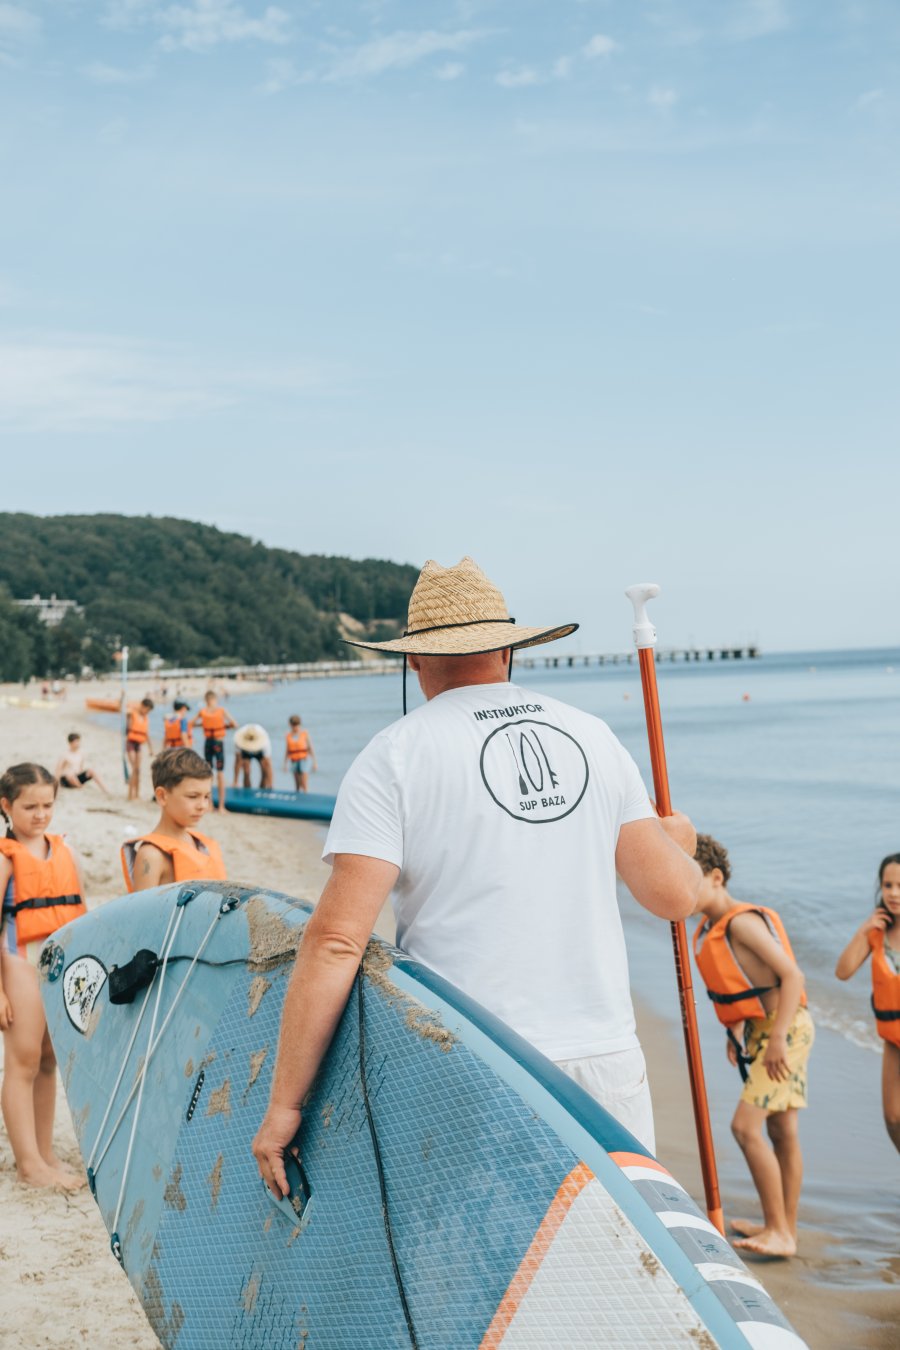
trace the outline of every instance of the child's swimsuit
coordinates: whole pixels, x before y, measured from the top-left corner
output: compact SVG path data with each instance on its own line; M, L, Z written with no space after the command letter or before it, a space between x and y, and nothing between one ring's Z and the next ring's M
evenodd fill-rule
M790 1072L789 1077L781 1081L770 1078L764 1063L764 1059L776 1013L774 1012L765 1018L748 1018L744 1025L745 1052L750 1061L747 1076L741 1095L741 1100L771 1112L803 1108L807 1105L807 1065L815 1035L813 1020L805 1007L799 1007L787 1033L787 1052L786 1057Z

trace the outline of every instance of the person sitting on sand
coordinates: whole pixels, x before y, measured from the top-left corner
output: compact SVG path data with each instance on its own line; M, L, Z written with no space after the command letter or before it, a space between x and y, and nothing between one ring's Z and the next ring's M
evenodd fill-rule
M219 705L217 695L212 689L205 693L205 707L200 709L191 726L202 725L204 736L204 758L211 769L215 771L217 780L216 785L218 794L217 809L220 814L225 811L225 797L224 768L225 764L224 743L226 730L236 728L237 723L225 709Z
M10 767L0 778L0 809L8 825L6 837L0 839L0 1028L4 1037L2 1112L21 1183L36 1187L57 1187L71 1192L85 1184L85 1179L68 1169L53 1152L53 1135L57 1067L40 996L37 964L45 938L85 911L80 859L63 837L48 834L57 794L57 781L44 766L26 763Z
M143 748L146 744L149 753L153 753L149 730L149 715L155 705L150 697L144 697L138 706L128 711L126 723L126 756L129 768L127 800L138 800L140 795L140 773Z
M884 858L880 865L876 892L877 906L860 927L840 956L835 973L840 980L848 980L871 954L872 986L872 1004L877 1032L883 1041L882 1094L885 1125L895 1148L900 1152L900 854L895 853Z
M141 838L125 841L120 852L127 890L139 891L174 882L201 880L225 880L227 875L219 845L215 840L200 833L194 828L211 806L212 768L190 748L176 748L162 751L153 762L151 771L155 797L162 813L154 830Z
M308 732L302 728L300 715L292 715L289 719L290 729L286 736L286 748L283 768L286 772L289 768L293 772L295 789L302 792L308 792L308 765L311 757L313 770L317 772L317 763L313 746Z
M81 736L77 733L70 733L67 738L68 746L67 752L60 758L56 768L56 777L61 787L71 789L80 789L92 780L104 793L108 796L108 790L97 772L85 762L84 753L81 746Z
M237 730L234 737L235 753L234 786L237 787L242 777L244 788L249 789L251 785L251 766L256 761L260 767L260 789L270 789L273 784L272 747L270 737L263 727L258 724L246 724Z
M762 1206L762 1225L736 1219L731 1226L743 1237L734 1245L765 1256L790 1257L796 1253L798 1208L802 1178L802 1163L798 1127L798 1110L807 1106L807 1064L814 1038L814 1026L806 1005L803 974L797 964L781 919L770 907L736 901L726 889L732 871L727 850L709 835L698 835L695 857L703 872L698 910L705 916L693 935L695 959L720 1022L727 1028L727 1056L741 1071L744 1084L731 1129L746 1158ZM763 1138L764 1123L773 1148Z

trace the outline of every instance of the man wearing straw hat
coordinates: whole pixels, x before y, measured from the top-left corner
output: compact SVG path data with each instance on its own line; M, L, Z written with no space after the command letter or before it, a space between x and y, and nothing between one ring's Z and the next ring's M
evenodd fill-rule
M300 1107L333 1036L378 913L390 894L396 918L398 946L469 994L562 1067L653 1151L652 1112L642 1053L636 1035L616 885L617 871L641 905L664 920L678 920L693 912L700 883L693 826L682 814L658 820L633 761L602 720L510 682L512 651L572 634L577 624L527 628L510 618L503 597L470 557L451 567L426 562L411 597L406 634L395 641L351 644L402 654L410 669L417 675L426 703L376 735L351 766L340 789L324 855L334 869L304 934L285 1004L269 1108L253 1146L261 1173L272 1188L287 1193L282 1154L300 1128Z

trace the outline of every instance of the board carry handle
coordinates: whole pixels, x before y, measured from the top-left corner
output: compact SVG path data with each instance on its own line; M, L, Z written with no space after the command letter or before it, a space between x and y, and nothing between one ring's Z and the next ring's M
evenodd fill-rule
M290 1190L287 1196L278 1198L274 1196L265 1181L261 1179L262 1186L268 1198L284 1219L296 1228L304 1228L309 1221L312 1192L304 1169L298 1158L287 1152L284 1158L285 1170Z

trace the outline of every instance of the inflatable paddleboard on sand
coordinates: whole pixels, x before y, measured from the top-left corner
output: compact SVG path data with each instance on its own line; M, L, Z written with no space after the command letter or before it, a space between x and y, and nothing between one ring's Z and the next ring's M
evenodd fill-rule
M242 788L227 787L225 791L225 805L226 811L326 821L332 819L335 803L334 795L307 793L280 789ZM218 806L218 790L213 788L213 805Z
M290 1199L277 1205L261 1182L249 1149L267 1100L283 999L309 906L272 892L207 882L143 892L114 901L61 929L44 948L40 975L47 1015L86 1167L114 1248L162 1344L172 1350L390 1350L463 1350L617 1346L739 1350L801 1350L802 1343L767 1294L675 1180L588 1096L527 1044L446 982L385 944L373 940L304 1116Z

